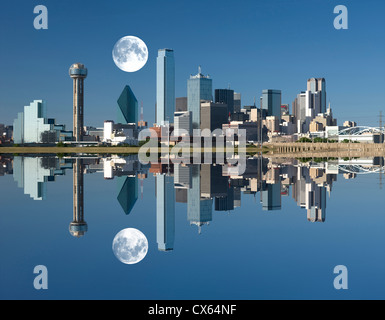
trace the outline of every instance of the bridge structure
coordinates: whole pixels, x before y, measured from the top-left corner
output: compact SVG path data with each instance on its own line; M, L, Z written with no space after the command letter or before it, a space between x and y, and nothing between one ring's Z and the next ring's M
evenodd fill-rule
M338 134L340 136L359 136L367 134L373 134L380 133L384 134L385 132L385 128L383 127L377 127L359 126L354 126L356 127L351 127L345 128L339 131Z
M383 166L366 166L358 164L341 164L343 165L338 165L339 170L343 173L363 174L383 173L385 171L385 167Z

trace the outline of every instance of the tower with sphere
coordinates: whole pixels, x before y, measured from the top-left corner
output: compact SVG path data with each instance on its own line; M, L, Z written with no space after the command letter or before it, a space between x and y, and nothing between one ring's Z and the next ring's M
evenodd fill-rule
M75 141L78 142L82 141L82 138L84 134L84 80L87 76L87 69L82 63L76 63L70 66L69 73L70 76L73 80L73 136Z

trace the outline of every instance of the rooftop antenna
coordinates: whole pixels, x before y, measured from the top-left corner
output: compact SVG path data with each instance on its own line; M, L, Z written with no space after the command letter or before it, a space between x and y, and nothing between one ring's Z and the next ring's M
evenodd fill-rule
M198 70L198 74L201 74L201 66L199 64Z

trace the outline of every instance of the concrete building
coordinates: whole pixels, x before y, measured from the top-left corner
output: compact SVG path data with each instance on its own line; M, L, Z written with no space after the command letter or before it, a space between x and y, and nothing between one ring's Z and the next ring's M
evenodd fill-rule
M283 115L282 117L282 121L280 130L282 134L287 135L292 135L296 133L297 133L297 124L293 115Z
M281 107L281 117L285 115L289 115L289 104L282 104Z
M278 134L280 131L280 120L278 117L272 116L268 116L264 121L263 119L263 124L265 125L268 130L270 134Z
M192 129L200 129L201 125L201 100L213 101L212 88L212 79L209 78L209 76L204 76L201 72L201 68L199 67L198 75L192 76L187 81L187 105L188 109L192 114Z
M84 134L84 128L83 130L84 124L84 80L87 76L87 69L83 64L79 63L75 63L70 67L69 72L70 77L73 79L73 136L75 141L78 142L82 141L82 138Z
M190 189L192 185L192 176L191 169L189 166L175 163L174 166L174 187L177 189Z
M234 130L234 135L238 135L240 129L245 130L246 134L246 141L251 142L255 142L259 141L260 133L260 127L258 122L231 122L227 124L223 124L222 127L223 131L230 129Z
M200 130L208 129L212 132L217 129L222 129L222 125L229 122L228 117L228 109L226 104L222 103L215 103L211 101L201 101L201 117Z
M111 145L128 144L128 145L137 146L138 144L138 132L137 127L135 123L131 124L115 124L113 120L104 121L103 142L107 143L111 143Z
M157 64L156 97L156 123L158 126L162 126L172 122L173 120L175 108L175 70L174 51L171 49L158 49Z
M336 126L337 124L337 120L333 118L333 116L331 112L331 109L329 108L327 113L321 113L319 114L310 122L309 127L309 131L310 133L324 131L327 126Z
M20 144L21 143L43 143L42 134L46 131L53 130L53 122L46 118L46 103L42 100L34 100L30 105L24 107L24 112L18 113L18 117L14 120L13 129L14 127L13 136L14 143Z
M176 98L175 111L178 112L187 111L187 97L178 97Z
M191 136L192 130L192 115L190 111L179 111L174 113L174 135L177 136L181 136L185 134L186 133Z
M94 137L94 140L97 141L103 141L104 133L104 128L98 128L90 126L89 127L85 127L85 131L87 136L92 137Z
M346 121L343 123L343 127L356 127L357 125L357 123L353 121Z

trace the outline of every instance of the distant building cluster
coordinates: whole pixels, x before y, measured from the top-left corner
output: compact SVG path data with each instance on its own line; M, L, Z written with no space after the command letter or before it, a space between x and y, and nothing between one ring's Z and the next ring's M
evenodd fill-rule
M174 53L172 49L159 49L157 63L157 83L156 122L153 129L162 126L168 126L170 133L179 136L188 135L193 137L195 129L214 131L218 129L225 131L231 129L237 132L241 129L246 129L246 139L249 143L276 142L293 142L303 137L310 138L322 138L340 140L338 133L346 127L354 127L358 125L352 121L345 122L343 126L337 126L337 121L333 116L330 104L327 108L326 87L326 80L322 78L308 78L306 91L300 92L294 100L290 111L290 105L282 102L282 90L270 89L262 90L258 107L256 103L242 106L240 93L229 88L225 89L213 89L211 76L203 74L200 66L197 75L191 75L187 81L187 97L175 97L175 76ZM368 142L384 141L373 136L378 132L367 132L365 137L348 136L351 141L357 140Z
M8 144L11 143L13 135L13 126L9 126L2 124L0 124L0 145Z

